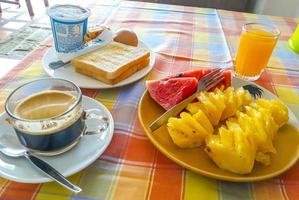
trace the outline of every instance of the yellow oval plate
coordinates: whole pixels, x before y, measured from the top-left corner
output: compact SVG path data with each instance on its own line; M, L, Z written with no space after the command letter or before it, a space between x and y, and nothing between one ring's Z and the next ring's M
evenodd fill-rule
M169 135L165 125L161 127L153 133L152 133L148 127L154 120L164 112L163 108L158 105L150 96L147 90L143 95L139 104L138 111L139 119L147 135L152 143L166 156L181 166L202 175L220 180L224 180L238 182L247 182L263 180L276 176L288 170L291 166L295 164L299 156L299 123L293 112L289 108L289 122L280 129L274 140L274 144L278 153L272 156L272 161L270 166L263 166L257 163L256 163L251 173L246 175L240 175L223 170L218 167L214 163L203 150L204 146L198 148L188 149L181 149L175 145ZM232 85L236 88L252 83L238 78L233 78ZM270 99L278 98L267 90L259 86L260 88L264 90L263 98Z

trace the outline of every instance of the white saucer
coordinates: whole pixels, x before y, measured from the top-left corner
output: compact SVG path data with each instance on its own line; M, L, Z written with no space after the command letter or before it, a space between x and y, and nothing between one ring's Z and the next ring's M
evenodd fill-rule
M88 166L98 158L104 151L108 146L112 138L114 130L114 124L113 119L109 111L100 103L95 100L85 96L83 96L83 104L85 109L97 108L101 110L105 116L109 117L109 126L107 130L103 134L99 135L91 135L82 137L78 144L70 150L58 156L46 157L38 156L42 159L47 162L65 176L67 177L76 173ZM29 161L24 158L12 158L4 155L0 152L0 176L13 181L27 183L40 183L53 181L48 177L37 170ZM11 134L15 134L14 129L4 121L8 117L6 113L0 114L0 137L4 135ZM95 123L87 123L88 129L93 129L98 125Z
M73 82L82 88L101 89L105 89L118 87L126 85L136 81L140 79L149 73L152 69L154 65L155 61L155 59L154 52L150 51L150 64L146 67L135 73L126 79L114 85L110 85L89 77L78 73L74 70L74 67L70 64L68 64L60 68L54 70L48 67L49 63L53 62L58 60L56 56L54 48L50 48L44 55L42 59L42 65L44 70L49 76L57 78L61 78L69 80ZM146 44L142 43L144 42L139 41L139 46L144 46L149 49Z

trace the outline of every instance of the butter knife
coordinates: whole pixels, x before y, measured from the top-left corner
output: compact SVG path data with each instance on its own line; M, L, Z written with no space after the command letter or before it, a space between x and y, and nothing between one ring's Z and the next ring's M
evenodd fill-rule
M196 96L197 92L195 93L179 103L167 111L155 120L149 127L152 132L154 131L160 127L167 122L170 117L175 116L181 112L189 103L193 101Z
M48 67L54 70L64 66L65 65L71 62L69 61L64 63L63 61L59 60L60 61L56 61L50 62L48 66L50 66Z

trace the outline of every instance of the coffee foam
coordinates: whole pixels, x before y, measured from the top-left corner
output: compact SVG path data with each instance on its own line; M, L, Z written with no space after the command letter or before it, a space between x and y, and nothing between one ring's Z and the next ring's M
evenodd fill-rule
M65 115L62 116L54 120L50 120L30 121L16 121L14 122L15 128L22 132L32 135L43 135L52 134L60 131L70 126L76 122L83 114L83 108L82 104L79 104L76 108Z
M20 102L16 107L14 111L14 114L19 117L26 120L41 120L55 117L60 115L70 109L71 106L73 106L76 100L76 97L68 93L60 91L54 90L49 90L41 92L31 95Z
M76 122L83 114L83 107L81 102L74 108L72 110L61 116L59 116L69 109L70 106L73 105L76 99L73 95L60 91L53 90L49 90L34 94L28 97L18 104L15 109L15 115L16 115L24 120L16 120L13 122L15 128L22 132L33 135L43 135L55 133L60 131L70 126ZM57 109L54 112L56 102L63 106L66 105L65 109ZM49 112L49 109L44 107L47 107L47 103L54 103L54 106L50 106L52 110ZM36 112L36 110L41 112L44 111L48 113L43 113ZM39 117L40 115L42 119L35 119ZM34 121L31 121L33 117ZM22 118L25 116L25 119ZM56 99L59 97L60 99Z

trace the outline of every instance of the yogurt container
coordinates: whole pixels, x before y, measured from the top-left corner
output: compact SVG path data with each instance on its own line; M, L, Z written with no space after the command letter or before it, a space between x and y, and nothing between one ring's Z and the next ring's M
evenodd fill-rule
M71 52L80 47L83 43L84 36L86 35L88 18L90 15L90 11L87 9L80 6L74 5L55 5L47 9L46 13L48 14L50 18L53 35L56 52L67 53Z

